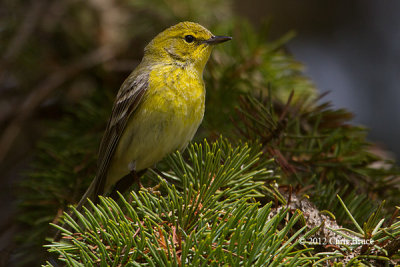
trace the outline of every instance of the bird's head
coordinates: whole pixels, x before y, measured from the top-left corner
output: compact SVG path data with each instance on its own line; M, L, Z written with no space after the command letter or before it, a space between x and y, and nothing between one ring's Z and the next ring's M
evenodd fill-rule
M175 64L183 67L191 65L202 71L209 57L213 47L216 44L224 42L232 39L231 37L223 36L215 36L208 30L199 24L191 22L181 22L165 30L156 36L145 48L145 57L149 57L152 61L156 61L160 63Z

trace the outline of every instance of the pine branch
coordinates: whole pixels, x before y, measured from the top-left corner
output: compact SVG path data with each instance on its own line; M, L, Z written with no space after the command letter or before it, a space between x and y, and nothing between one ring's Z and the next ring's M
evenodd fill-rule
M256 181L275 179L272 172L262 167L272 162L267 161L262 164L259 160L260 153L258 145L250 147L246 144L239 145L234 148L225 140L221 139L210 146L207 142L192 145L189 149L187 161L178 152L169 157L167 161L171 167L171 171L163 173L167 180L158 176L160 192L144 189L137 193L131 192L131 202L121 195L120 206L111 198L101 198L101 203L95 207L92 203L93 215L87 208L83 215L75 210L79 223L67 216L67 222L77 232L73 234L65 230L63 240L68 242L55 243L49 246L50 251L58 253L63 261L77 261L87 265L98 264L153 264L157 266L164 266L169 264L180 265L184 262L194 265L209 264L220 264L237 265L245 262L259 266L269 263L273 266L282 262L291 262L295 264L309 263L309 258L303 254L308 250L295 251L299 243L294 241L305 229L294 230L294 234L290 239L289 235L300 217L299 213L291 215L284 208L269 219L272 203L262 206L258 203L254 203L253 198L263 196L257 189L264 183ZM304 235L311 235L315 228ZM289 216L290 220L284 221Z
M347 204L358 219L365 220L368 212L374 205L374 201L385 200L394 205L398 200L398 185L394 184L400 177L398 167L392 162L385 161L386 165L378 164L385 160L370 152L371 145L365 138L366 132L363 128L351 125L347 122L351 116L346 110L332 110L327 103L317 104L308 100L289 100L286 105L274 97L258 99L252 96L246 96L241 99L240 106L237 111L239 115L235 123L238 130L239 135L251 140L259 140L263 145L267 157L273 156L284 172L283 181L290 184L295 183L296 191L310 195L315 204L321 209L327 209L335 213L338 219L343 222L345 215L340 209L340 205L334 197L338 193L344 196ZM388 209L384 214L390 214L394 210ZM373 201L369 200L369 196L374 196Z

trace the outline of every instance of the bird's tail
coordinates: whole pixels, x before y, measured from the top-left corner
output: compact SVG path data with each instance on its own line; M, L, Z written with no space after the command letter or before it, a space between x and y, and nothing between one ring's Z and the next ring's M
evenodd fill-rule
M96 193L96 187L97 179L93 179L93 180L84 194L80 200L75 208L78 212L82 211L83 206L88 203L88 199L89 199L95 203L97 203L98 199L98 195ZM56 234L52 240L56 242L60 240L62 231L58 230ZM77 218L74 212L72 211L71 210L69 214L74 221ZM66 229L70 228L66 222L64 222L64 223L61 227L65 229Z
M96 187L97 179L93 179L93 180L77 205L76 208L79 211L81 211L83 206L88 202L88 198L89 199L95 203L99 202L98 201L98 195L96 192Z
M100 183L102 177L96 176L91 183L81 199L75 208L79 212L81 212L83 207L87 204L89 198L96 205L99 201L99 195L102 195L104 193L104 189L101 182ZM115 200L119 198L118 192L124 193L134 182L138 183L139 187L141 187L140 181L140 177L147 171L145 169L138 172L134 171L125 176L117 182L114 187L113 191L109 192L109 196ZM61 237L61 230L58 230L53 240L57 242ZM77 218L74 212L70 212L70 216L75 220ZM69 227L65 222L61 227L68 230ZM86 207L89 209L90 211L90 207Z

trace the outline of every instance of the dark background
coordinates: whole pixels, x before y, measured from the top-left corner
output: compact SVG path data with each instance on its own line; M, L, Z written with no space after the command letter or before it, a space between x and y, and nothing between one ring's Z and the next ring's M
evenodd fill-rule
M400 132L400 108L399 104L400 94L400 2L395 0L376 1L370 0L341 1L295 0L271 1L252 1L236 1L235 9L254 23L259 24L267 18L272 18L272 31L275 36L279 36L290 30L296 30L297 37L288 44L289 49L297 59L305 64L305 73L309 75L321 92L331 91L324 99L332 101L335 107L348 109L355 114L354 122L370 129L369 136L370 140L379 144L385 149L393 152L397 160L400 155L400 143L398 139Z

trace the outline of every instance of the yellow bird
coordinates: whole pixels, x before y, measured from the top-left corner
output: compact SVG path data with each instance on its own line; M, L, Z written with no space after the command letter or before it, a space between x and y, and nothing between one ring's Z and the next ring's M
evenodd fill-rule
M123 181L127 178L131 184L133 180L138 179L147 168L151 167L173 151L185 149L188 143L194 136L203 118L205 106L205 88L203 80L203 71L214 45L233 39L226 36L215 36L208 30L199 24L191 22L181 22L165 30L156 36L145 48L142 61L123 83L117 95L107 127L100 146L98 162L98 170L95 178L79 203L78 209L85 203L87 198L96 202L99 195L111 192L114 186L121 191L125 190Z

